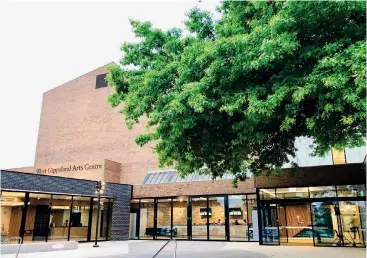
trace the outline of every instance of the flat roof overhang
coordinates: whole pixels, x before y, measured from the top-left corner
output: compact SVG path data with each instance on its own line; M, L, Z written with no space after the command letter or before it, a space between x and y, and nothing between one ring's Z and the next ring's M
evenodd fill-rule
M366 184L366 174L364 164L357 163L355 164L329 165L325 166L303 167L299 167L295 169L283 169L281 174L268 176L263 175L255 178L254 188L265 188L288 187L322 186L333 185L343 185Z

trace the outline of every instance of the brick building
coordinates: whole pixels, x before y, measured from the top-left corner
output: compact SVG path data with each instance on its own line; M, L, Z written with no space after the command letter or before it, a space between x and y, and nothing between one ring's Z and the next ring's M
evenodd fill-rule
M257 241L261 244L278 245L296 244L330 246L365 246L366 241L365 220L365 174L363 162L365 155L365 148L346 149L342 151L333 150L324 157L311 157L310 139L302 138L297 140L297 156L292 158L301 166L294 174L289 168L289 164L285 164L282 175L267 177L251 178L245 182L240 182L237 189L231 186L232 176L228 175L219 180L211 180L208 176L195 174L182 178L171 168L158 168L156 156L152 152L151 146L139 147L135 144L135 137L145 129L143 120L131 130L127 129L123 115L108 105L107 98L112 90L105 83L106 65L44 93L34 167L7 169L2 178L2 206L3 236L21 235L25 241L51 241L55 239L89 241L94 239L93 231L96 226L96 199L91 181L106 181L108 190L104 195L103 209L98 223L100 230L98 237L104 240L113 239L169 239L239 241ZM50 185L59 182L64 188L51 187L41 188L36 184L19 184L22 180L45 182ZM47 221L37 232L38 218L45 217ZM81 190L72 188L69 184L82 184Z

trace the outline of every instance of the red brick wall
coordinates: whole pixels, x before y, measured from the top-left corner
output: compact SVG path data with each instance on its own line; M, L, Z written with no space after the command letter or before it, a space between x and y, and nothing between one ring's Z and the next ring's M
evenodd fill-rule
M108 159L122 164L120 180L121 183L138 184L142 181L147 171L152 170L157 170L157 162L151 148L147 147L140 148L135 143L135 136L144 130L144 124L139 124L131 131L127 129L123 116L118 109L111 108L107 102L107 97L113 90L109 87L95 89L96 75L106 73L105 67L101 67L45 93L44 92L35 161L35 166L72 162L81 162L87 160Z
M237 188L232 188L232 180L205 181L189 182L181 182L165 184L159 184L137 185L133 187L133 198L157 197L172 196L204 195L219 194L233 194L252 193L256 193L254 186L254 179L249 179L248 181L239 183Z

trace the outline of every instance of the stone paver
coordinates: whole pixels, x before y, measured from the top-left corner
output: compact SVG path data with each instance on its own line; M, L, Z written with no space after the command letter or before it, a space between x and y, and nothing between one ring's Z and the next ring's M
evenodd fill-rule
M330 257L335 258L366 258L366 248L317 247L309 246L260 246L256 243L227 242L195 241L177 241L178 246L177 251L177 258L271 258L326 258ZM93 248L93 243L87 243L79 244L79 248L75 250L60 251L20 254L18 258L151 258L155 254L166 241L126 241L114 242L101 242L99 248ZM170 243L157 258L166 258L173 257L173 252L174 244ZM2 255L1 258L14 258L16 255Z

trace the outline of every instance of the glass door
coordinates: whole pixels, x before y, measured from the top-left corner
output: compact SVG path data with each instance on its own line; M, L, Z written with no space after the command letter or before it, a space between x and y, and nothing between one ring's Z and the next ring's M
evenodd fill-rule
M343 233L343 238L344 246L364 246L363 233L362 234L361 211L359 204L358 206L358 201L340 201L339 204L341 225Z
M212 240L226 240L226 226L225 205L225 199L222 195L217 197L210 197L208 198L209 208L209 239Z
M311 205L312 216L313 226L313 232L314 242L316 246L343 246L343 239L339 221L337 215L341 214L339 208L337 205L337 201L325 201L323 202L313 202Z
M187 217L188 211L188 197L184 196L179 196L181 197L177 197L172 200L173 204L172 207L173 211L172 228L172 238L179 239L187 239L188 235L188 215Z
M309 203L290 203L286 204L278 204L278 219L279 223L280 243L285 243L299 245L313 245L313 237Z
M280 245L279 236L278 220L277 215L277 208L276 204L262 204L261 207L261 213L262 235L262 244L267 245Z
M191 232L191 239L196 240L207 240L208 238L208 227L209 219L212 215L212 213L211 209L208 209L208 201L207 197L194 197L196 198L191 198Z
M279 234L279 242L283 244L284 243L288 243L288 239L287 224L287 211L286 206L282 204L278 204L277 207L278 216Z
M171 200L170 198L168 199L158 199L157 202L157 220L156 235L156 239L170 239L171 237L171 230L172 232L171 225L172 212L171 207Z

